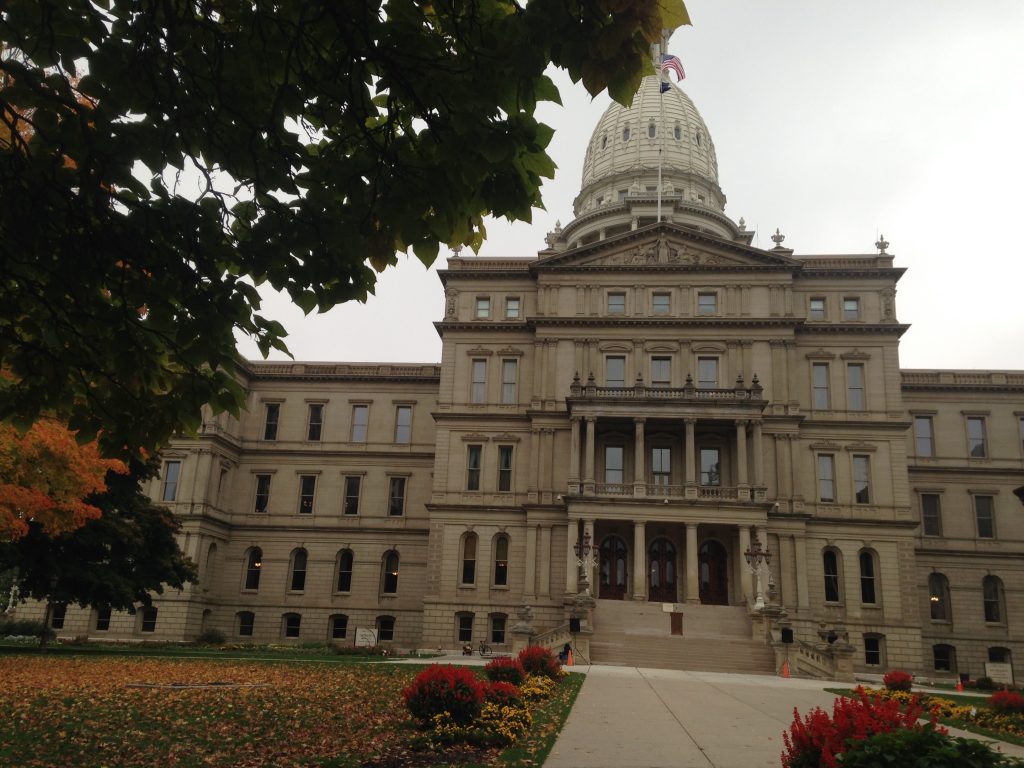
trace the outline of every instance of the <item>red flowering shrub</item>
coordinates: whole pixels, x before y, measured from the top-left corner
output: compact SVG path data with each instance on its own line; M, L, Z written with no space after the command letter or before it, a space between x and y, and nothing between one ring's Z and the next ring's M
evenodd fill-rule
M484 698L486 703L493 703L499 706L512 706L519 707L523 706L522 697L519 688L511 683L500 681L493 681L486 684L484 690Z
M996 692L989 697L988 703L991 708L998 713L1005 714L1024 713L1024 696L1017 692L1006 690L1001 690Z
M419 673L410 685L402 691L404 701L411 714L426 725L437 714L448 712L455 724L469 724L480 714L484 697L484 686L469 669L459 667L432 665Z
M539 646L529 646L520 652L518 660L527 675L534 675L547 677L555 681L559 680L560 663L549 649Z
M516 686L521 685L525 679L526 675L523 666L517 658L507 657L497 657L487 664L484 669L485 674L488 680L498 682L498 681L510 683Z
M902 728L915 729L924 728L916 722L924 710L915 697L902 712L896 700L883 700L880 696L870 697L858 687L859 699L837 698L834 703L832 718L820 708L815 708L802 719L794 708L794 719L789 731L783 734L785 749L781 756L783 768L833 768L838 765L836 756L846 751L850 740L858 741L876 733L885 733Z
M909 673L899 670L891 670L885 674L883 679L886 689L893 691L901 691L910 692L912 688L912 677Z

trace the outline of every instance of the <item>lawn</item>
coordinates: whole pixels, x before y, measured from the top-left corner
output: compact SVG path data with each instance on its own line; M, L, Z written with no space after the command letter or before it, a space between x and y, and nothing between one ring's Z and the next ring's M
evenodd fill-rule
M529 736L502 755L496 751L433 756L407 754L405 747L415 732L399 695L418 668L385 664L274 663L127 657L48 657L0 656L0 765L37 766L104 766L115 768L134 766L325 766L476 765L514 766L541 765L582 683L582 676L572 675L559 688L558 693L535 712L536 723Z

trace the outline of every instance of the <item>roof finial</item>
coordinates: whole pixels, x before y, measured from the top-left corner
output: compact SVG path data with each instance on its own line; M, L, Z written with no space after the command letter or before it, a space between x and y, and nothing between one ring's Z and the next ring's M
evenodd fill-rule
M890 243L884 239L884 234L880 234L878 239L875 243L875 247L879 249L879 255L887 255L885 250L889 247Z
M776 244L775 248L783 248L782 243L786 240L785 236L781 233L779 228L777 226L776 232L771 236L771 240Z

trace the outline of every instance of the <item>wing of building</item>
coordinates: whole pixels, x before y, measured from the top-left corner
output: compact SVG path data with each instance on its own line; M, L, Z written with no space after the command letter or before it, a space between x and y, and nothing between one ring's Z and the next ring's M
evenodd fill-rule
M483 640L500 650L529 638L555 646L576 639L594 660L776 672L785 661L806 674L903 668L925 673L1009 676L1024 660L1024 509L1013 491L1024 484L1024 372L901 370L895 295L902 273L882 240L873 254L795 254L777 232L773 249L752 247L752 232L726 215L712 136L690 98L675 84L663 95L651 76L630 108L612 104L590 138L574 221L549 235L545 251L518 259L451 258L440 274L446 298L441 364L251 363L244 379L249 406L241 418L209 417L196 438L176 440L149 492L174 510L183 523L182 547L200 567L201 581L183 593L166 595L142 616L115 615L99 628L96 612L61 612L65 634L187 640L212 627L239 641L354 642L360 628L400 648L453 648Z

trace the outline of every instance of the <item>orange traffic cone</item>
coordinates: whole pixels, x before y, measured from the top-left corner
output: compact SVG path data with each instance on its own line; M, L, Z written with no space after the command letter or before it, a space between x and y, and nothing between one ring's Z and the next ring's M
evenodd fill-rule
M963 692L964 689L962 680L958 678L956 685L956 691L959 692Z
M574 664L573 657L571 649L568 651L567 660L567 666L573 666Z
M790 672L788 660L784 661L781 672L781 676L784 678L790 678Z

